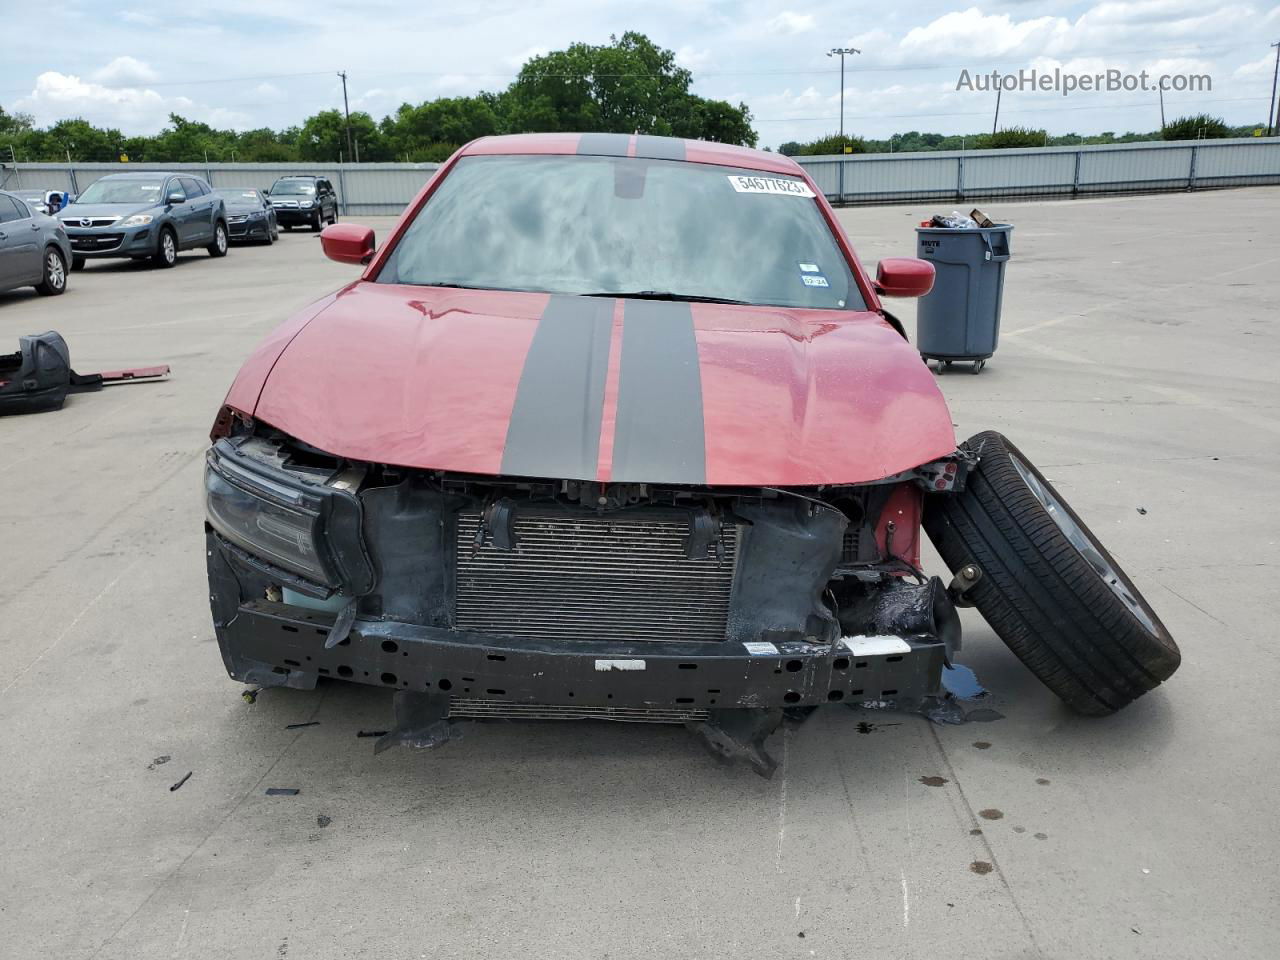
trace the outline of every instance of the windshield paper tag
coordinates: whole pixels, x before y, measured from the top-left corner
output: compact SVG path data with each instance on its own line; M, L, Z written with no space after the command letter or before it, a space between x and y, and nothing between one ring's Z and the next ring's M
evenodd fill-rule
M801 272L806 273L821 273L820 269L818 265L814 263L804 262L798 262L798 265Z
M825 277L818 275L806 274L802 274L801 279L806 286L813 287L829 287L829 283Z
M735 175L729 175L728 178L735 191L743 193L780 194L812 199L816 195L804 181L770 177Z
M768 642L744 642L743 646L752 656L775 656L779 654L777 647L773 644Z

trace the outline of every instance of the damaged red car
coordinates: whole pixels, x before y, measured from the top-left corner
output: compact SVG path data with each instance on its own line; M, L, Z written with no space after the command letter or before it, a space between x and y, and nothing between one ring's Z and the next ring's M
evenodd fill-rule
M959 604L973 604L1028 667L1075 710L1098 715L1117 710L1170 676L1180 663L1177 647L1146 601L1084 524L1021 452L995 432L959 444L934 378L880 299L928 293L933 266L914 259L882 259L874 280L864 271L828 203L803 170L786 156L706 142L614 134L553 134L484 138L461 149L435 174L378 249L371 229L340 223L321 234L329 257L364 267L358 279L311 305L271 334L243 366L214 425L205 476L207 553L213 616L225 667L236 681L310 689L323 676L395 689L395 725L379 745L443 743L461 718L605 718L689 723L717 753L772 771L762 743L786 709L879 700L905 704L940 695L940 676L960 648ZM954 576L946 583L921 571L921 536L928 533Z

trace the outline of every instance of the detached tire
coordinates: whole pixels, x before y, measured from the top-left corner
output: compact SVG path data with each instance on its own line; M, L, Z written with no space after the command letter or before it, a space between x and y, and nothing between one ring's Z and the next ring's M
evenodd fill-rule
M967 595L993 629L1034 674L1073 709L1092 716L1114 713L1171 676L1181 663L1178 647L1149 605L1114 560L1050 484L1010 442L997 432L982 432L964 444L980 458L961 493L927 497L923 526L952 572L973 563L983 574Z

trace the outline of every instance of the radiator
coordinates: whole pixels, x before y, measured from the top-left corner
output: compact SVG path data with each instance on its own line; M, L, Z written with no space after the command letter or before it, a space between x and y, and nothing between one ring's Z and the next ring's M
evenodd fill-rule
M688 522L682 514L639 512L613 515L517 513L514 525L516 551L495 550L488 538L478 550L475 545L480 516L463 513L458 522L455 617L457 629L552 641L720 641L724 639L738 551L739 528L727 525L722 530L719 552L712 546L704 557L687 558Z

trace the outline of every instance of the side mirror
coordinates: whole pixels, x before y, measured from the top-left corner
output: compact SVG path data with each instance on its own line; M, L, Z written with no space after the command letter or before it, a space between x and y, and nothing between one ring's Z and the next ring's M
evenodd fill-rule
M351 223L338 223L327 226L321 233L322 247L326 256L337 262L355 264L367 264L373 256L375 249L375 234L371 228Z
M174 205L184 203L186 199L185 195L178 193L170 193L166 199L166 205Z
M879 262L874 286L878 294L889 297L919 297L928 294L934 285L935 271L933 264L917 258L886 258Z

